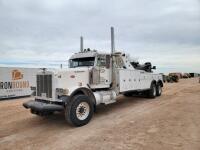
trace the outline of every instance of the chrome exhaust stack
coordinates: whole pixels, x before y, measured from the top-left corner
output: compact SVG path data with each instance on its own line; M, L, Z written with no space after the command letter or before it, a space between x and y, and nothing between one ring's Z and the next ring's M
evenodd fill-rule
M114 32L114 27L111 27L111 70L112 68L111 73L111 82L112 80L111 84L111 88L114 89L116 88L116 78L114 64L115 63L114 60L115 47L115 43L114 39L115 41Z
M83 41L83 37L81 35L80 40L80 52L83 52L84 50Z
M115 42L114 39L115 41L114 32L114 27L111 27L111 54L114 54L115 52Z

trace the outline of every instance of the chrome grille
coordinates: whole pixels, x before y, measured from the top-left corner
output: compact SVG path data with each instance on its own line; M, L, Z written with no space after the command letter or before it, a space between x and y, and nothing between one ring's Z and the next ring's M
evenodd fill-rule
M37 75L37 96L42 96L42 93L46 94L47 99L48 98L52 98L52 75Z

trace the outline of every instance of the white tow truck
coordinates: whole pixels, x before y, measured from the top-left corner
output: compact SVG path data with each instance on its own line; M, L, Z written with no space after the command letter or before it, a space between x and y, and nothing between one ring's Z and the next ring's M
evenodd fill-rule
M154 98L161 95L163 84L162 75L153 73L151 69L155 69L155 66L151 67L151 63L146 63L142 66L137 62L131 61L130 56L124 53L119 52L115 52L114 39L114 28L111 26L111 53L101 53L95 50L87 49L83 50L83 40L81 37L81 51L72 55L69 61L69 70L60 70L55 73L44 69L37 74L36 93L35 99L27 102L23 103L23 107L30 109L32 114L43 115L48 115L53 113L56 111L64 111L65 119L71 124L75 126L82 126L88 123L92 117L97 105L104 104L108 104L116 102L116 98L121 94L127 96L131 96L134 94L142 94L150 98Z

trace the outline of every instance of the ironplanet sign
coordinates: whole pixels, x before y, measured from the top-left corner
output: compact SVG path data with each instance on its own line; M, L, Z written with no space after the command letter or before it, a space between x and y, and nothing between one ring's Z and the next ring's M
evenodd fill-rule
M29 88L30 86L29 85L29 81L13 81L11 82L0 82L0 89L10 89L25 88Z
M30 96L34 91L35 93L35 89L31 88L36 86L36 75L40 70L41 69L33 68L26 68L8 67L0 67L0 100L6 98L25 96Z
M19 80L23 79L23 75L22 72L16 69L13 69L11 75L12 73L12 80L14 81L9 82L11 81L4 82L0 82L0 89L14 89L23 88L27 88L31 87L29 85L29 81L19 81ZM16 81L17 79L18 81Z

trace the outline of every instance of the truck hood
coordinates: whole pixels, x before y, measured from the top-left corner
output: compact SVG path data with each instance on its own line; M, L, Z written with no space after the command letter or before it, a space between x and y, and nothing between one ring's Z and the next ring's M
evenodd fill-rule
M68 87L66 88L70 91L69 92L73 90L71 89L82 87L86 87L88 83L89 85L90 68L88 67L82 67L78 68L71 68L63 70L58 71L55 75L55 83L57 88L64 88Z
M65 69L57 70L56 74L59 74L65 72L65 73L67 72L71 72L75 71L73 72L82 71L87 71L91 69L93 67L79 67L75 68L69 68Z

